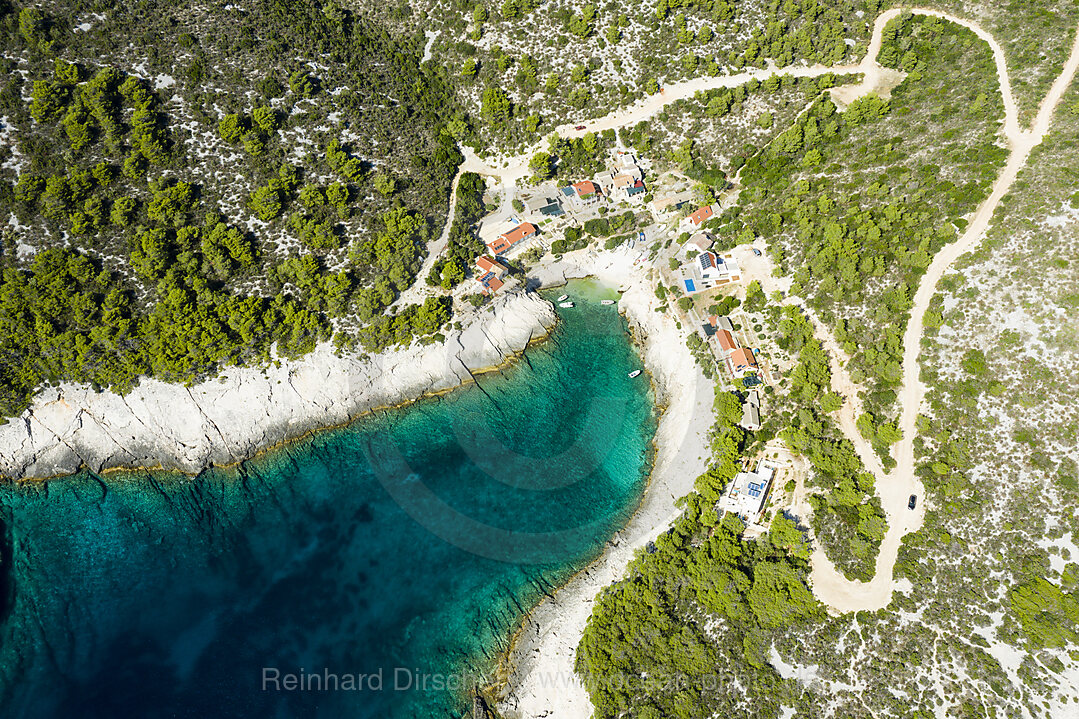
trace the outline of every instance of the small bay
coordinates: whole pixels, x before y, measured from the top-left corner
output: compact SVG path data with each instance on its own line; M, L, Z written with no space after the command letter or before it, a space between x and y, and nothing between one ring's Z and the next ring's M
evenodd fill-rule
M647 375L626 376L641 365L617 309L598 302L618 295L589 280L546 292L548 300L569 293L577 306L559 310L561 321L551 337L504 370L479 376L476 384L319 433L231 468L209 470L195 477L159 472L120 472L0 486L0 515L10 540L2 562L7 599L0 635L0 717L378 717L461 716L468 691L484 679L528 608L595 557L635 510L648 479L656 421Z

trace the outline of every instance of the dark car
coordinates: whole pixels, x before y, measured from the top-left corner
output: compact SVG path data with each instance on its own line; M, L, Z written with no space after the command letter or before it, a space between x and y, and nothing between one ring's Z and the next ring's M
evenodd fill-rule
M575 130L579 130L578 131L587 129L585 125L579 125L575 127Z
M916 507L917 499L916 495L911 495L908 502L908 508L913 511Z

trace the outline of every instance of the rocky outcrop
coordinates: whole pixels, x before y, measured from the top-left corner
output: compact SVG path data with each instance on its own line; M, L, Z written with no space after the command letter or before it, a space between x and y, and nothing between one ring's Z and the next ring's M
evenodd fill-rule
M325 344L298 361L282 360L267 368L232 368L218 378L190 387L146 380L124 397L107 391L99 393L84 385L66 385L43 392L24 414L0 427L0 474L11 478L44 477L73 472L84 465L97 471L112 467L162 467L194 473L213 464L229 464L251 456L260 450L300 436L314 429L342 424L371 409L397 404L459 385L475 373L500 364L525 348L530 341L544 337L557 320L553 307L535 294L515 293L499 296L490 306L474 315L462 329L449 331L445 343L411 347L366 358L354 356L339 357Z

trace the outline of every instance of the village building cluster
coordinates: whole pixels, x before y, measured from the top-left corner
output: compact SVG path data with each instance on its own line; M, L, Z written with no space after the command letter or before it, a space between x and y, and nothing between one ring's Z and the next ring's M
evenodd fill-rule
M523 211L507 218L500 234L485 244L489 255L494 258L510 258L541 235L540 227L546 223L566 219L580 223L598 213L599 208L620 204L627 205L642 204L648 191L645 182L645 171L631 153L621 151L613 153L606 170L589 179L585 179L560 187L542 186L522 198ZM480 286L480 291L485 294L493 294L501 288L505 271L489 269L478 261L478 272L474 272L473 278ZM493 262L499 267L506 268L500 262Z
M712 315L700 329L706 341L715 356L723 361L728 371L734 379L740 379L746 389L762 384L757 374L759 368L755 354L750 348L740 347L733 324L729 317ZM742 406L742 417L738 425L748 430L755 431L761 429L761 397L757 390L752 389L743 397L739 396Z
M758 366L754 352L749 348L741 347L735 334L733 325L728 316L719 317L714 315L709 317L706 325L702 328L706 340L711 346L717 357L724 361L728 370L732 376L738 379L745 378L747 374L758 372Z

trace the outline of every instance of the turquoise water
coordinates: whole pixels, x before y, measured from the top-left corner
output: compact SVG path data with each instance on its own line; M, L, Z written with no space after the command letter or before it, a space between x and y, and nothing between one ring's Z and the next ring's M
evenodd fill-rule
M480 683L529 606L591 558L636 507L650 467L655 422L647 377L626 377L639 364L615 308L597 303L611 291L584 281L564 289L575 298L551 340L529 350L522 361L502 373L481 376L478 384L318 435L229 470L208 471L194 478L151 472L114 474L102 479L89 474L21 487L0 486L0 512L11 542L3 560L8 586L7 615L0 633L0 717L393 717L460 716L463 691ZM337 691L317 690L312 674L322 681L337 681ZM304 680L304 690L288 688L288 673Z

